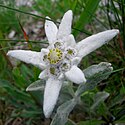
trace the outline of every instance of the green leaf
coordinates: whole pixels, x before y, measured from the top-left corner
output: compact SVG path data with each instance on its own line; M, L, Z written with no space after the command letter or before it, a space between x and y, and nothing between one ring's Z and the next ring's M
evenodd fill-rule
M80 30L84 30L82 29L86 26L85 25L89 23L93 16L97 8L100 1L101 0L88 0L85 7L84 6L84 10L85 11L81 12L80 17L75 26L75 28L79 29ZM78 31L74 30L73 33L75 36L79 33Z
M21 117L26 118L37 117L41 115L42 113L42 109L41 111L38 109L35 110L33 109L28 110L24 109L23 110L17 109L18 110L14 110L12 113L12 117Z
M12 71L14 77L15 83L16 86L20 88L24 88L25 86L26 81L22 75L19 68L18 67L14 67Z
M21 72L24 78L25 77L26 79L27 76L32 77L33 77L33 70L32 72L31 68L27 67L26 65L22 64L21 67Z
M86 78L88 78L86 83L85 84L81 84L78 88L75 94L77 96L79 96L86 91L94 89L95 86L98 86L96 85L102 81L102 80L107 79L112 72L113 68L112 69L111 65L109 65L107 66L107 63L101 63L96 67L97 70L93 71L93 66L89 67L88 71L87 68L84 72ZM103 67L102 70L98 70L98 66L100 67L101 66L105 65L106 64L106 66Z
M37 117L41 115L42 114L42 110L40 111L31 111L23 110L20 115L22 117L26 118Z
M98 92L94 97L94 103L91 107L90 109L93 110L94 109L102 102L106 99L108 98L109 94L110 93L104 92Z
M78 1L79 0L75 0L72 2L70 1L71 8L73 12L75 11Z
M57 110L57 112L52 121L50 125L65 125L66 121L67 123L68 117L70 113L73 109L77 102L77 100L75 99L71 99L73 100L70 100L62 104Z
M125 123L125 119L121 120L118 120L114 122L117 124L121 123ZM125 124L121 124L123 125Z
M5 89L6 90L8 95L10 95L11 98L7 98L11 100L13 99L13 101L18 101L19 103L19 101L24 103L28 105L30 105L34 104L34 103L29 94L19 90L9 82L5 80L1 80L0 78L0 87Z
M104 71L105 69L110 68L111 68L112 71L111 63L106 62L102 62L96 65L93 65L82 71L84 72L86 78L89 79L90 78L94 75L98 73L98 74Z
M29 92L33 99L34 101L35 99L36 104L40 107L42 108L43 101L44 97L43 98L44 94L44 88L43 90L31 91Z
M43 80L38 80L34 82L27 87L26 91L31 91L44 90L45 85L45 81Z
M74 96L74 91L72 87L72 84L70 82L66 81L65 80L61 89L60 95L58 99L58 101L59 105L60 105L65 102L73 98Z
M13 8L9 6L7 6L0 4L0 7L8 9L12 11L21 13L29 15L35 17L43 19L45 19L45 18L34 14L30 13L17 9Z

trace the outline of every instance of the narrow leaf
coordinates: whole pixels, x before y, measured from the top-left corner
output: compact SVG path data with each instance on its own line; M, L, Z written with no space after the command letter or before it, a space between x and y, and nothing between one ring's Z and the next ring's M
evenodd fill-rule
M98 70L95 72L92 71L92 74L90 73L91 75L88 76L91 78L88 78L86 83L85 84L81 84L78 88L75 94L77 96L79 96L86 91L94 89L95 86L98 86L96 85L102 81L102 80L107 79L112 72L113 68L110 66L112 65L109 66L104 68L102 71ZM86 77L86 72L84 72L85 74ZM91 72L92 68L91 70L89 69Z
M94 109L102 102L106 99L108 98L109 94L110 93L104 92L99 92L95 95L94 99L94 103L91 107L90 109L93 110Z
M72 83L71 85L70 82L64 81L64 83L61 90L60 95L58 99L58 101L59 105L73 98L74 96L74 91L72 87Z
M50 125L65 125L66 121L67 123L68 117L70 113L73 109L77 102L77 100L73 99L71 100L70 100L60 106L57 110L57 112Z
M94 75L98 73L100 73L104 71L106 69L111 68L111 70L114 68L111 67L111 63L106 62L102 62L96 65L93 65L89 67L84 70L83 71L85 75L85 76L88 80L90 78Z
M26 91L30 91L43 90L45 86L45 81L41 80L38 80L29 85L26 89Z
M86 24L88 24L92 18L97 8L100 1L101 0L93 0L95 1L91 0L88 0L85 7L83 12L81 14L79 19L76 24L75 28L80 29L78 30L83 30ZM74 30L73 33L75 36L80 32Z
M15 100L16 100L20 101L19 100L27 104L28 105L32 105L34 103L33 100L32 101L30 95L20 90L19 90L8 81L6 80L1 80L0 78L0 87L5 89L7 92L7 94L11 96L12 97L8 99L12 99L11 98Z

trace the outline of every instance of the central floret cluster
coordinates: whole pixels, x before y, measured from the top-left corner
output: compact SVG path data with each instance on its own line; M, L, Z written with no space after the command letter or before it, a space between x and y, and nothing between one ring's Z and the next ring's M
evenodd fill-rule
M64 46L63 42L55 42L54 46L50 47L49 47L48 51L49 52L44 55L43 56L43 60L48 66L48 71L47 69L48 74L49 74L54 77L59 77L61 74L62 72L62 74L67 71L70 70L72 64L71 63L71 59L73 59L76 55L76 50L74 48L70 47L65 47L65 44Z
M49 59L50 64L57 64L61 59L62 61L62 56L63 54L61 50L57 48L53 48L55 49L50 49L49 53L47 57L48 61Z

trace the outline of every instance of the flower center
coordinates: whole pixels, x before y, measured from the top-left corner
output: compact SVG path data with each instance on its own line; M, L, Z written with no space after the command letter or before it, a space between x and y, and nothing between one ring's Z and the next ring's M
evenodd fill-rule
M52 64L57 64L61 59L62 61L62 58L63 54L61 50L57 48L53 48L55 49L50 49L49 53L47 57L51 65Z
M50 73L54 75L55 73L56 72L54 67L51 67L50 69Z

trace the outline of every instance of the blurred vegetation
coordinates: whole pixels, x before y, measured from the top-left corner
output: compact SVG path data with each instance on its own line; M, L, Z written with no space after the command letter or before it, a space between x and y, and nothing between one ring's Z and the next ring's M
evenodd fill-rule
M32 6L24 5L17 6L17 2L18 0L1 0L0 3L0 125L48 125L52 119L45 119L42 111L43 91L27 92L25 91L26 87L37 80L40 72L38 68L26 64L21 62L14 61L5 55L9 49L15 49L15 47L25 46L24 41L23 34L18 21L18 17L23 27L27 29L31 26L31 24L35 25L39 20L44 26L45 17L48 16L58 24L59 20L67 10L71 9L74 12L73 27L72 33L76 36L76 41L79 41L84 38L92 34L109 29L115 28L120 30L118 37L113 40L109 44L102 47L86 57L82 61L80 65L81 68L84 69L93 64L97 64L101 62L108 62L112 63L114 70L117 70L125 67L125 1L123 0L84 0L39 0L31 1ZM73 109L66 124L69 125L114 125L116 124L121 125L125 125L125 70L120 70L120 71L112 73L108 79L102 81L92 90L86 92L81 95L81 103ZM26 49L37 50L39 51L42 46L46 46L47 42L45 38L44 28L42 26L41 31L40 41L32 39L32 34L30 33L28 34L31 41L29 46L28 44ZM103 92L104 90L110 94L106 100L100 101L98 105L92 108L95 99L98 92ZM65 91L61 96L64 101L72 98L72 95L66 96ZM13 30L16 32L14 38L9 38L8 36ZM73 87L74 91L76 90L76 86ZM37 15L31 12L37 12ZM45 81L42 81L44 86ZM61 105L62 100L59 100ZM17 44L20 42L22 44Z

